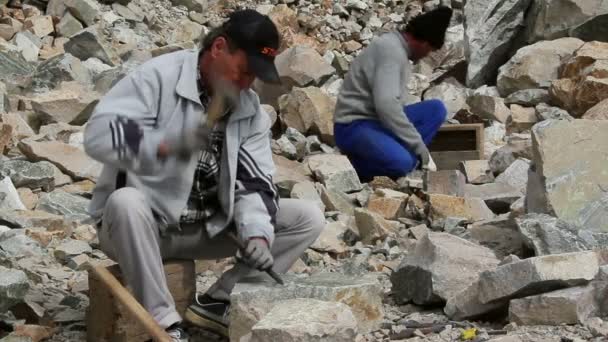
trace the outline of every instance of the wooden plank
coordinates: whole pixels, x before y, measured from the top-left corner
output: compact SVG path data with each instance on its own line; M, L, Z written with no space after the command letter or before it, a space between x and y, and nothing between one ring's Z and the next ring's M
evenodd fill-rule
M89 272L89 293L90 303L87 312L87 342L140 342L147 341L150 337L144 332L143 328L126 313L125 309L93 274ZM177 312L183 314L194 297L196 289L195 267L193 260L174 260L163 263L169 289L175 301ZM107 268L123 284L123 279L118 265L114 265Z
M459 167L459 163L464 160L478 160L480 157L480 151L455 151L435 152L431 152L431 155L437 166L438 170L457 170Z
M483 124L447 124L442 126L429 146L429 150L432 152L453 151L464 151L479 150L483 152Z

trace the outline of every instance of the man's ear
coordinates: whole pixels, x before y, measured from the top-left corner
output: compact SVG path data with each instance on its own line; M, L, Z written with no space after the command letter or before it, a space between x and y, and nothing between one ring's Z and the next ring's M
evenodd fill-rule
M211 53L213 57L217 57L224 52L227 48L227 41L225 37L221 36L218 36L214 41L212 45Z

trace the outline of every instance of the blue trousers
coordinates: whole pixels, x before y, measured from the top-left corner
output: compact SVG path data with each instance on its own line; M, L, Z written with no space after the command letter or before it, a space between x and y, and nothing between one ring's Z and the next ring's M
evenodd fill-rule
M334 124L334 131L336 146L350 159L362 182L369 182L376 176L387 176L395 179L406 175L416 167L418 159L409 147L379 121L375 120L357 120L347 124ZM425 144L429 145L446 118L447 111L443 103L439 100L427 100L404 107L404 113L420 134Z

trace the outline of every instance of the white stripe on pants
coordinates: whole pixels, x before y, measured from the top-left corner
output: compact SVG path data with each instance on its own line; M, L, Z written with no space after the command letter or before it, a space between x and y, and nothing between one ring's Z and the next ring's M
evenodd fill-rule
M167 286L162 263L162 259L218 259L235 256L236 248L230 240L221 234L212 240L208 236L206 230L199 225L184 225L181 232L174 232L161 237L153 213L143 194L134 188L123 188L116 191L108 198L103 215L103 223L99 233L100 247L109 257L118 262L127 283L132 289L135 297L152 315L159 324L165 328L181 320ZM289 199L281 199L276 219L275 240L271 249L274 259L273 269L279 273L285 273L291 266L317 238L325 224L324 216L316 204L309 201ZM230 293L238 280L257 272L242 263L238 263L232 269L224 273L208 293L219 299L228 299Z

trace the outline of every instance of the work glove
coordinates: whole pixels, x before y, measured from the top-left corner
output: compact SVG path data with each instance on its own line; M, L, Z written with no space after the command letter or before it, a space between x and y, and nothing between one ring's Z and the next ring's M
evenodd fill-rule
M247 243L246 248L240 252L240 259L248 265L253 268L263 271L270 269L272 266L274 261L268 244L265 239L259 238L251 238Z
M414 151L418 158L419 162L420 169L425 170L429 169L430 155L429 151L428 150L424 144L422 144L417 147L415 151Z

